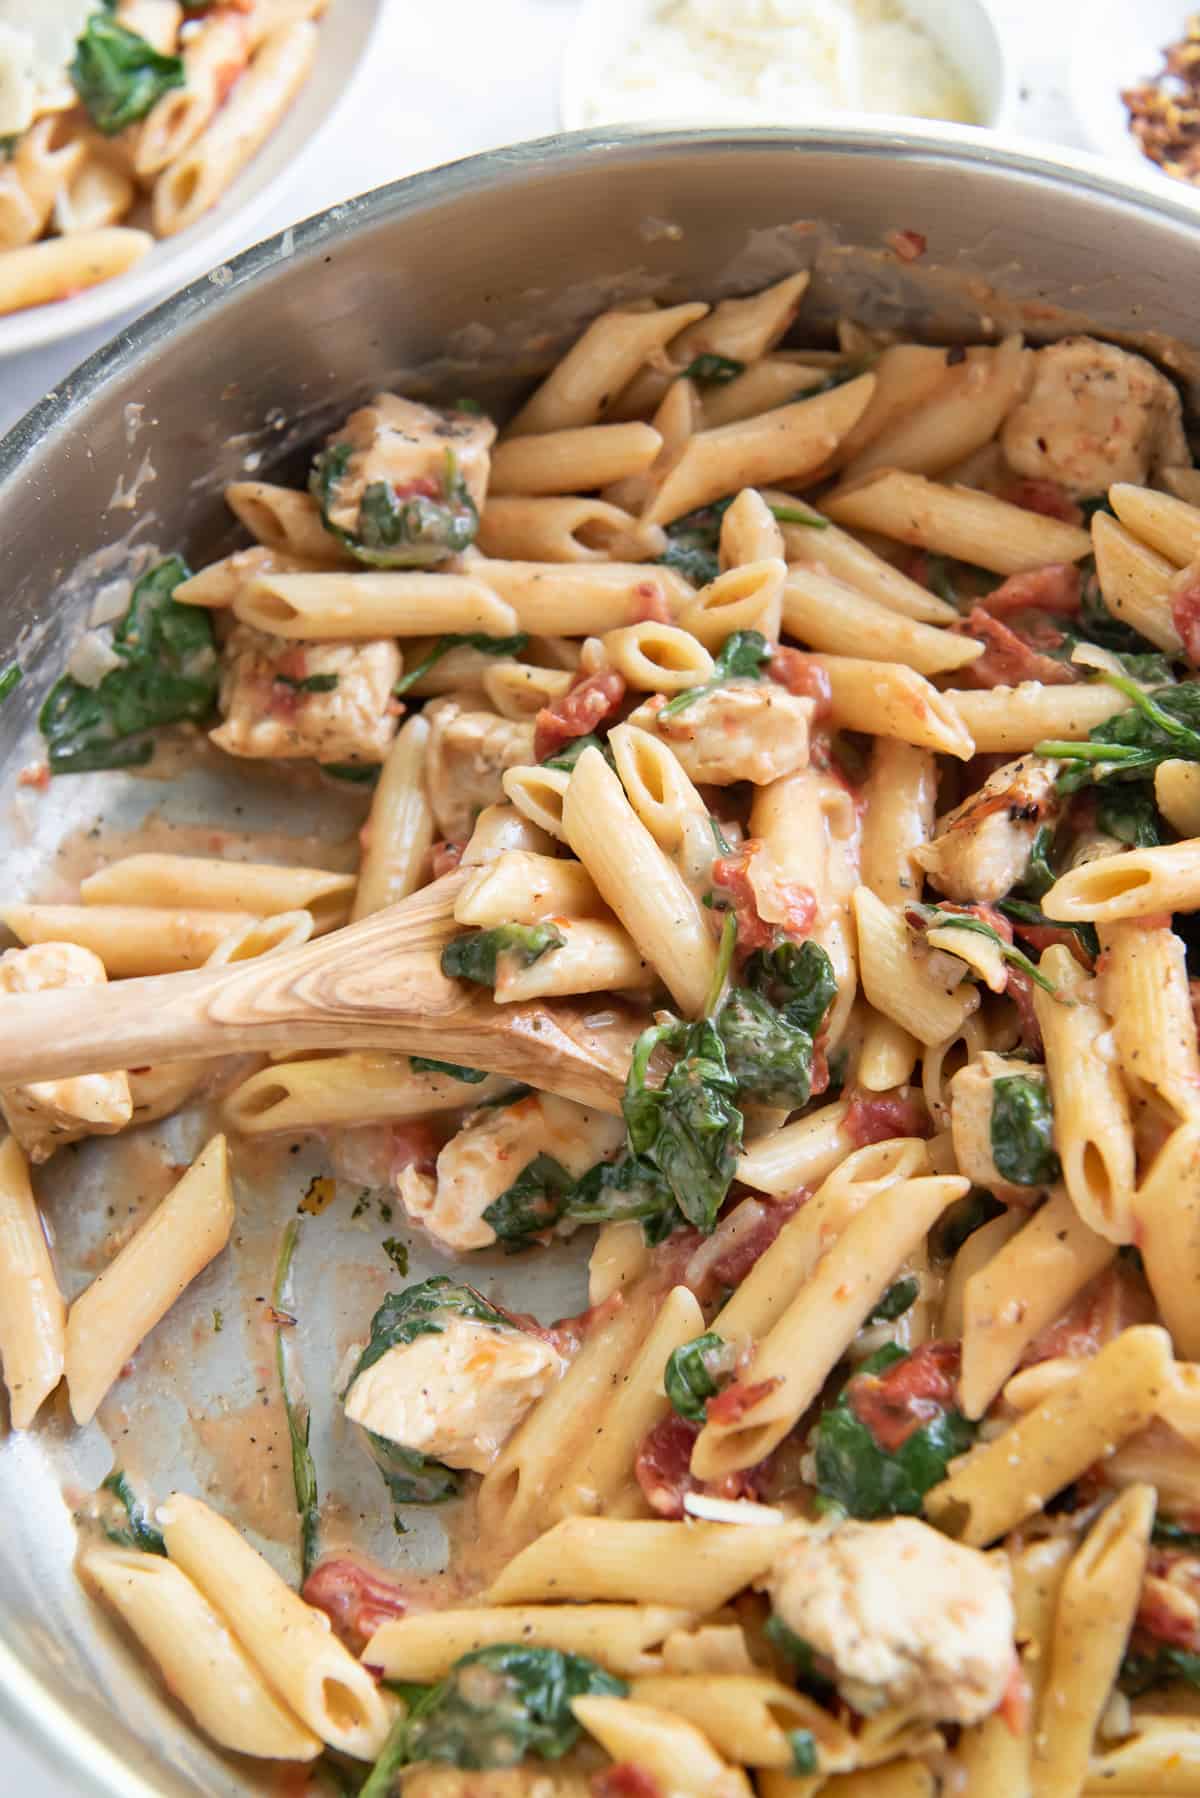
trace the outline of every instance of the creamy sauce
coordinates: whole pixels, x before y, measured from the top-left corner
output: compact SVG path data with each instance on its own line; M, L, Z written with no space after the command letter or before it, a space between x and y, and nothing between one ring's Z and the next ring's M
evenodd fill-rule
M696 116L708 124L785 122L807 118L814 109L904 114L978 124L978 115L963 76L897 0L664 0L597 73L583 103L583 123L593 124Z

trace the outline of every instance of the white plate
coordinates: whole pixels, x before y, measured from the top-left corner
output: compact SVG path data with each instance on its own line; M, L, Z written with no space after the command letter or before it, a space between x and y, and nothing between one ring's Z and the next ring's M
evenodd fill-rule
M990 10L983 0L904 0L905 10L942 49L961 74L974 103L980 125L996 128L1007 122L1016 95L1012 69ZM598 77L651 13L657 10L663 0L584 0L564 58L560 95L560 119L564 128L570 130L614 121L594 119L587 106ZM887 122L885 115L854 114L830 110L830 122L878 127ZM803 120L771 116L742 121L765 125L812 124L821 120L810 111ZM724 122L706 118L695 122L707 124ZM639 114L638 123L651 123Z
M300 160L312 156L346 104L352 80L364 62L387 0L331 0L320 24L320 41L312 74L279 125L216 207L190 228L169 239L159 241L132 271L67 300L28 309L0 318L0 357L24 351L103 325L119 314L145 310L152 301L180 287L254 241L253 223L262 216L283 178L293 175Z
M1143 153L1128 127L1128 115L1120 91L1153 78L1163 66L1163 48L1182 39L1192 7L1188 0L1094 0L1081 16L1071 56L1068 81L1071 105L1092 149L1122 164L1127 172L1158 182L1168 181L1176 192L1186 195L1190 185L1166 174Z

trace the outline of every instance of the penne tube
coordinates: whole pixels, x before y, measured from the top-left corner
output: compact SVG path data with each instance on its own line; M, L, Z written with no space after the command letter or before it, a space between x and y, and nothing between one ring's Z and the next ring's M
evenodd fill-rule
M166 55L175 51L180 27L183 20L183 9L177 0L120 0L115 12L118 22L150 44L159 54Z
M561 915L577 918L600 916L605 909L590 875L580 863L519 850L507 850L481 866L460 889L455 900L454 916L457 923L474 928L488 929L505 922L528 924Z
M615 409L619 417L636 417L655 408L673 381L701 355L718 355L743 363L754 363L782 339L793 322L811 278L807 269L778 281L760 292L743 297L724 299L702 319L688 326L671 345L671 357L666 366L646 367L621 395Z
M1154 773L1154 795L1156 804L1172 829L1185 838L1200 836L1200 763L1172 759L1159 764Z
M233 600L233 613L243 622L280 637L321 641L420 636L430 633L480 633L502 638L516 633L518 620L512 608L481 581L465 575L389 571L385 572L260 575Z
M890 906L900 906L920 900L925 875L913 853L933 836L937 791L938 769L931 751L891 738L877 737L872 744L870 768L863 794L865 800L861 849L862 881L879 900Z
M507 438L555 432L592 425L612 409L615 401L647 362L657 362L671 340L706 316L710 308L700 301L662 309L606 311L592 321L539 386L507 428Z
M193 224L217 202L268 137L310 73L316 54L318 34L315 24L298 19L272 32L262 43L249 66L205 130L156 177L152 192L152 217L158 237L172 236Z
M1114 617L1138 631L1166 653L1180 655L1183 646L1171 614L1170 588L1176 566L1104 512L1097 512L1091 524L1097 576L1105 606Z
M228 1130L244 1135L385 1123L480 1103L504 1094L510 1083L496 1077L470 1084L446 1074L412 1068L409 1056L374 1051L358 1051L320 1057L279 1062L250 1076L232 1091L223 1102L222 1115Z
M824 1382L905 1261L919 1245L947 1206L967 1193L969 1181L950 1175L918 1177L891 1183L875 1194L845 1229L756 1348L741 1380L749 1394L756 1394L740 1418L706 1422L693 1449L691 1468L696 1479L718 1479L761 1461L780 1443L816 1398Z
M609 665L635 690L655 693L674 694L705 683L712 677L714 664L708 650L686 622L686 611L681 620L681 627L653 622L642 622L606 632L601 639Z
M631 422L595 425L531 435L510 436L492 449L489 493L496 496L577 494L593 491L644 472L654 462L662 446L661 435L648 424Z
M1060 1189L1025 1223L995 1247L994 1255L965 1281L961 1299L962 1366L958 1399L966 1417L981 1419L1034 1340L1067 1310L1073 1299L1116 1258L1116 1245L1083 1223L1066 1192Z
M655 972L641 955L634 940L617 924L607 919L576 919L556 915L554 922L564 942L525 969L502 969L497 975L494 991L495 1004L519 1003L536 998L565 997L583 993L645 989L655 984Z
M1200 558L1200 508L1176 496L1149 487L1116 482L1109 489L1108 497L1118 519L1135 537L1178 567L1184 567Z
M107 1266L71 1305L66 1322L65 1368L72 1413L78 1425L89 1422L128 1360L192 1282L225 1247L233 1226L234 1210L225 1137L214 1136L182 1177Z
M260 574L321 572L330 563L259 545L235 552L208 566L175 587L171 596L174 602L199 605L213 610L229 608L241 590Z
M1038 1735L1032 1766L1032 1798L1061 1798L1062 1793L1079 1792L1087 1776L1096 1732L1112 1692L1138 1608L1155 1512L1155 1492L1150 1486L1132 1486L1101 1514L1068 1564L1060 1588L1052 1636L1049 1672L1039 1711Z
M658 1605L595 1605L558 1603L415 1613L382 1623L372 1636L362 1656L365 1666L380 1670L384 1679L430 1682L442 1679L461 1656L493 1644L514 1642L585 1656L615 1675L628 1678L661 1667L660 1646L667 1634L690 1627L694 1619L686 1610Z
M243 70L251 51L244 17L222 10L207 18L182 49L184 84L166 91L141 121L127 132L134 170L142 181L157 174L192 144L212 120L230 84Z
M788 351L753 362L731 380L708 386L702 396L702 427L709 430L745 419L811 395L824 384L826 370L798 360Z
M639 516L662 476L672 465L686 443L702 425L702 407L698 389L691 380L680 377L671 384L650 420L662 442L656 458L644 472L610 484L603 489L601 496L605 501ZM658 524L646 524L648 530L661 530Z
M1118 1068L1113 1029L1099 1002L1099 983L1085 974L1067 947L1057 944L1045 949L1038 967L1056 990L1053 994L1034 988L1034 1009L1045 1047L1045 1061L1054 1107L1054 1136L1068 1193L1078 1214L1091 1228L1117 1244L1134 1240L1133 1198L1135 1157L1131 1111Z
M1184 942L1169 926L1133 921L1102 926L1099 933L1101 948L1099 990L1104 1011L1111 1017L1117 1058L1126 1087L1135 1101L1152 1103L1171 1126L1200 1113L1200 1052L1191 1002Z
M666 612L672 619L695 591L671 568L634 563L574 564L570 565L499 561L479 557L464 564L473 576L513 609L520 631L558 636L592 636L649 618L656 620Z
M791 1732L804 1729L812 1738L820 1767L826 1772L854 1766L857 1757L855 1740L849 1729L805 1695L785 1685L766 1673L687 1675L652 1673L634 1677L630 1699L682 1718L694 1725L725 1758L738 1765L792 1769L795 1763Z
M12 904L0 909L0 918L22 943L71 942L92 950L102 961L110 978L175 972L202 965L225 938L255 920L252 913L202 909L165 910L150 906L120 905L47 906Z
M322 1751L323 1742L280 1701L217 1612L181 1570L162 1556L111 1547L92 1547L80 1559L79 1570L115 1610L160 1671L171 1694L211 1739L234 1752L272 1760L311 1761Z
M829 677L832 695L832 718L833 726L898 740L967 760L980 748L958 709L920 674L902 664L881 660L820 654L816 659Z
M101 154L86 157L55 197L52 219L56 233L65 236L116 225L129 211L134 202L136 190L132 179Z
M16 1139L9 1135L0 1145L0 1363L8 1395L11 1425L14 1430L28 1429L41 1405L58 1384L64 1371L66 1309L60 1292L38 1208L31 1187L28 1163Z
M324 526L317 503L309 493L261 481L230 482L223 490L224 502L260 545L285 556L292 556L320 564L341 563L347 559L336 538ZM190 583L183 583L176 593L181 594Z
M9 252L36 241L43 228L43 220L39 209L14 168L10 166L0 168L0 252Z
M921 1047L911 1033L891 1019L873 1011L868 1019L859 1053L856 1075L858 1085L869 1092L888 1092L911 1081Z
M927 476L940 474L992 441L1007 415L1026 390L1033 373L1033 355L1025 350L1020 336L1013 335L994 348L978 346L969 349L951 366L944 366L941 382L916 405L907 407L844 466L843 477L849 483L881 468L899 469Z
M726 1763L696 1726L671 1713L629 1699L601 1696L575 1698L570 1706L576 1718L618 1765L631 1765L655 1782L656 1789L684 1798L753 1798L752 1788L744 1772Z
M653 559L664 552L667 540L660 528L644 526L632 513L593 496L490 496L481 514L476 544L486 557L547 563L604 562L608 560L635 562Z
M173 854L145 853L121 858L82 880L79 893L85 906L107 906L210 910L268 916L281 912L308 911L318 934L348 921L356 877L322 869L243 862Z
M1099 724L1130 706L1123 694L1104 686L1077 685L1049 686L1027 681L1016 687L974 691L947 689L940 696L942 702L968 732L978 754L1026 752L1045 739L1081 741Z
M434 835L434 819L424 783L424 766L430 735L429 720L418 714L407 719L397 734L384 761L361 837L363 847L350 917L353 922L411 896L426 879Z
M147 231L119 226L111 226L7 249L0 258L0 316L30 307L49 304L125 274L145 257L154 245L154 238Z
M732 633L739 630L758 630L772 646L778 642L781 628L783 588L787 572L785 564L777 557L729 568L684 605L679 615L679 624L711 650L719 650Z
M1149 848L1135 848L1075 867L1059 878L1041 901L1048 917L1068 922L1089 921L1100 924L1160 916L1177 911L1193 911L1200 908L1200 838Z
M555 838L536 828L513 804L502 802L485 807L478 815L472 833L462 854L460 866L477 866L496 859L508 849L519 850L538 855L553 855Z
M176 1491L159 1509L158 1518L171 1562L187 1575L225 1622L273 1689L309 1729L329 1746L359 1760L372 1760L382 1748L391 1721L391 1707L369 1674L333 1635L325 1615L304 1603L232 1525L199 1500Z
M719 539L720 568L725 572L744 565L767 561L784 561L784 536L769 507L755 488L745 488L738 494L721 519Z
M878 351L864 344L861 352L848 344L844 345L850 354L862 354L870 357L870 368L876 379L875 393L863 416L841 445L832 465L838 468L847 466L882 435L924 407L945 384L948 370L954 366L951 355L961 356L962 351L952 352L944 348L910 343L889 344Z
M700 794L671 749L662 740L626 722L611 729L608 739L618 774L632 808L658 844L668 855L680 850L692 825L700 824L703 832L711 834L709 814Z
M857 1145L845 1125L850 1101L839 1098L755 1142L743 1151L738 1164L737 1179L749 1187L782 1198L801 1188L815 1188Z
M1077 1377L1055 1390L997 1437L978 1444L958 1460L949 1476L926 1495L924 1509L931 1522L971 1546L984 1548L1042 1509L1059 1492L1099 1460L1108 1460L1120 1444L1146 1427L1155 1415L1172 1376L1171 1340L1163 1328L1138 1325L1120 1332L1095 1357L1082 1361Z
M1091 552L1091 539L1085 530L1029 511L981 491L959 486L945 486L897 469L881 469L824 497L821 509L837 523L851 529L869 531L977 565L1006 576L1058 562L1077 561Z
M591 874L599 892L662 979L685 1014L696 1017L702 1010L712 981L717 951L704 908L633 810L618 779L599 751L591 747L580 757L570 777L563 804L563 828L572 849Z
M1162 1320L1171 1333L1177 1355L1200 1360L1200 1312L1195 1299L1200 1278L1200 1120L1193 1116L1172 1132L1143 1176L1134 1198L1136 1238L1143 1257L1146 1275Z
M943 1287L937 1333L941 1338L956 1339L964 1338L966 1289L968 1284L1024 1225L1026 1217L1014 1208L1010 1208L970 1233L955 1255Z
M954 1039L981 1001L977 986L964 979L950 991L933 979L918 956L911 933L900 911L884 905L868 887L861 886L854 891L853 904L859 955L859 975L864 993L873 1007L928 1046Z
M509 1561L485 1594L488 1605L505 1606L570 1596L573 1602L609 1601L678 1605L701 1616L721 1607L745 1586L765 1576L774 1558L805 1526L648 1521L576 1516L563 1519Z
M923 675L947 673L977 660L985 647L977 640L907 618L836 579L813 569L790 569L783 593L783 625L789 635L810 649L848 657L869 649L874 660L901 662Z
M1129 1736L1111 1746L1103 1740L1095 1746L1089 1766L1089 1776L1082 1790L1085 1798L1113 1793L1114 1798L1159 1798L1163 1794L1191 1795L1200 1790L1200 1718L1166 1712L1158 1716L1148 1707L1131 1716ZM1147 1707L1154 1702L1152 1697L1146 1701Z
M567 838L563 815L566 795L571 775L564 769L529 765L506 769L502 777L503 791L514 807L530 824L554 840L566 842Z
M518 720L534 719L543 707L551 706L569 691L574 682L574 676L566 671L501 660L488 656L481 675L482 688L489 703L502 717Z
M627 1484L640 1447L652 1428L670 1414L671 1407L662 1385L668 1359L675 1350L705 1331L704 1315L691 1290L680 1284L665 1294L640 1348L615 1380L606 1403L573 1459L557 1492L549 1497L548 1514L554 1517L605 1512Z
M644 522L664 525L724 495L744 488L789 481L798 485L825 462L865 410L874 389L874 378L867 374L827 392L709 431L700 431L689 438L651 496L643 515Z
M781 524L788 567L802 566L836 579L901 615L930 624L952 624L961 616L955 607L927 590L849 533L842 531L815 508L782 491L764 490L763 497L771 506L802 515L810 524L784 519Z

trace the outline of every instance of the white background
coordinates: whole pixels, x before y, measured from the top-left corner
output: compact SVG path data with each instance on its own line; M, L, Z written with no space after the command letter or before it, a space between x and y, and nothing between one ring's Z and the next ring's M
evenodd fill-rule
M262 237L373 186L488 148L556 131L559 64L576 9L576 0L441 0L430 5L408 0L390 0L370 64L360 72L339 136L325 138L312 158L301 160L252 235ZM1083 146L1064 91L1075 7L1072 0L991 0L991 9L1018 72L1022 91L1013 123L1030 137ZM0 430L5 430L81 360L128 321L116 320L112 326L0 363ZM71 1798L67 1787L0 1727L0 1798Z

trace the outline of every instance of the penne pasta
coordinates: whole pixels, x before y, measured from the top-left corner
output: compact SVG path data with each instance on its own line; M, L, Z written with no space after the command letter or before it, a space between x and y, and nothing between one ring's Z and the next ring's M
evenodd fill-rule
M0 1358L13 1430L28 1429L41 1405L58 1384L64 1371L66 1313L30 1180L28 1165L17 1141L9 1135L0 1145Z
M1052 563L1077 561L1091 552L1091 539L1083 529L1024 509L986 493L959 486L943 486L897 469L881 469L824 497L821 507L836 524L870 532L969 562L1002 575L1012 575Z

